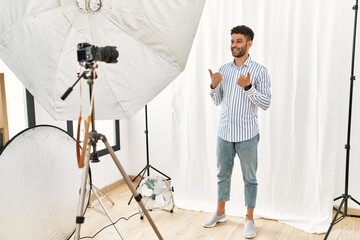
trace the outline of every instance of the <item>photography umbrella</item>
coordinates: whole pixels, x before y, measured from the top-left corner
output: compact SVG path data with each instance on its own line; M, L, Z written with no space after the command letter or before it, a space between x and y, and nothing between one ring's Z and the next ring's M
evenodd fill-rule
M77 54L77 43L86 42L97 47L116 46L119 53L118 64L109 64L98 62L100 66L96 70L98 77L94 85L96 119L120 119L129 118L139 110L161 91L183 71L189 54L202 12L205 0L172 0L168 1L154 0L121 0L116 1L106 0L51 0L47 1L33 0L18 0L12 1L0 0L2 15L0 23L0 57L10 68L29 91L54 119L59 120L77 119L80 105L85 109L89 109L89 96L87 84L77 85L71 95L64 102L60 99L63 93L76 81L78 69ZM79 87L83 88L83 94L80 98Z

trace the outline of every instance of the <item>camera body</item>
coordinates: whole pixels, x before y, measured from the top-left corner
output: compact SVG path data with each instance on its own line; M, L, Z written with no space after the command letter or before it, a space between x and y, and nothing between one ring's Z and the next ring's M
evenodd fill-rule
M76 46L78 47L77 54L78 62L87 62L102 61L108 63L115 63L117 62L118 52L114 46L98 47L91 45L88 43L80 43Z

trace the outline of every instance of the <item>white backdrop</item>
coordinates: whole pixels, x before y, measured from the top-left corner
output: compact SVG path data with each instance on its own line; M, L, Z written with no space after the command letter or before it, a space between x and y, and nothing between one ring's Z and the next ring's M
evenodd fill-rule
M344 179L345 151L343 147L346 141L354 11L352 9L353 1L315 0L291 1L287 0L253 1L208 0L206 4L191 54L184 73L172 87L172 129L174 169L172 176L175 189L176 205L182 208L207 211L214 211L216 207L216 134L219 109L214 106L209 95L209 86L210 80L207 69L217 70L222 64L232 60L230 49L230 28L243 24L250 26L256 34L250 53L254 59L268 68L272 82L272 101L269 111L259 113L260 129L259 161L258 180L259 184L257 208L255 212L257 216L275 219L309 232L326 232L331 220L331 211L334 195L344 193L335 191L336 181L343 187ZM234 169L231 199L227 206L228 215L244 216L243 183L238 160ZM358 97L354 97L354 106L360 107ZM353 134L358 132L358 128L353 128ZM359 116L356 108L354 117ZM355 87L355 95L359 92Z

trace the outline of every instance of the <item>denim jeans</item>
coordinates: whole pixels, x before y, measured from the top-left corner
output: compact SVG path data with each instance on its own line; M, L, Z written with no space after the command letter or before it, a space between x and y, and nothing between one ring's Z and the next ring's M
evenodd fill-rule
M233 170L235 154L237 154L240 160L241 167L244 185L245 203L246 208L255 208L256 203L257 189L257 183L256 174L258 161L257 156L257 148L259 140L259 133L256 136L248 140L240 142L229 142L222 139L218 137L217 142L217 166L218 172L217 176L218 182L217 188L218 194L218 201L226 201L230 200L231 178Z

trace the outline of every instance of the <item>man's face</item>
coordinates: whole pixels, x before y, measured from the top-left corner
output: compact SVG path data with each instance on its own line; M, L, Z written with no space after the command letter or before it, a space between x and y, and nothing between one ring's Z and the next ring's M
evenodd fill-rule
M242 34L241 34L236 33L231 35L231 50L233 57L239 58L245 55L248 51L252 43L252 41L251 40L247 40L247 38Z

